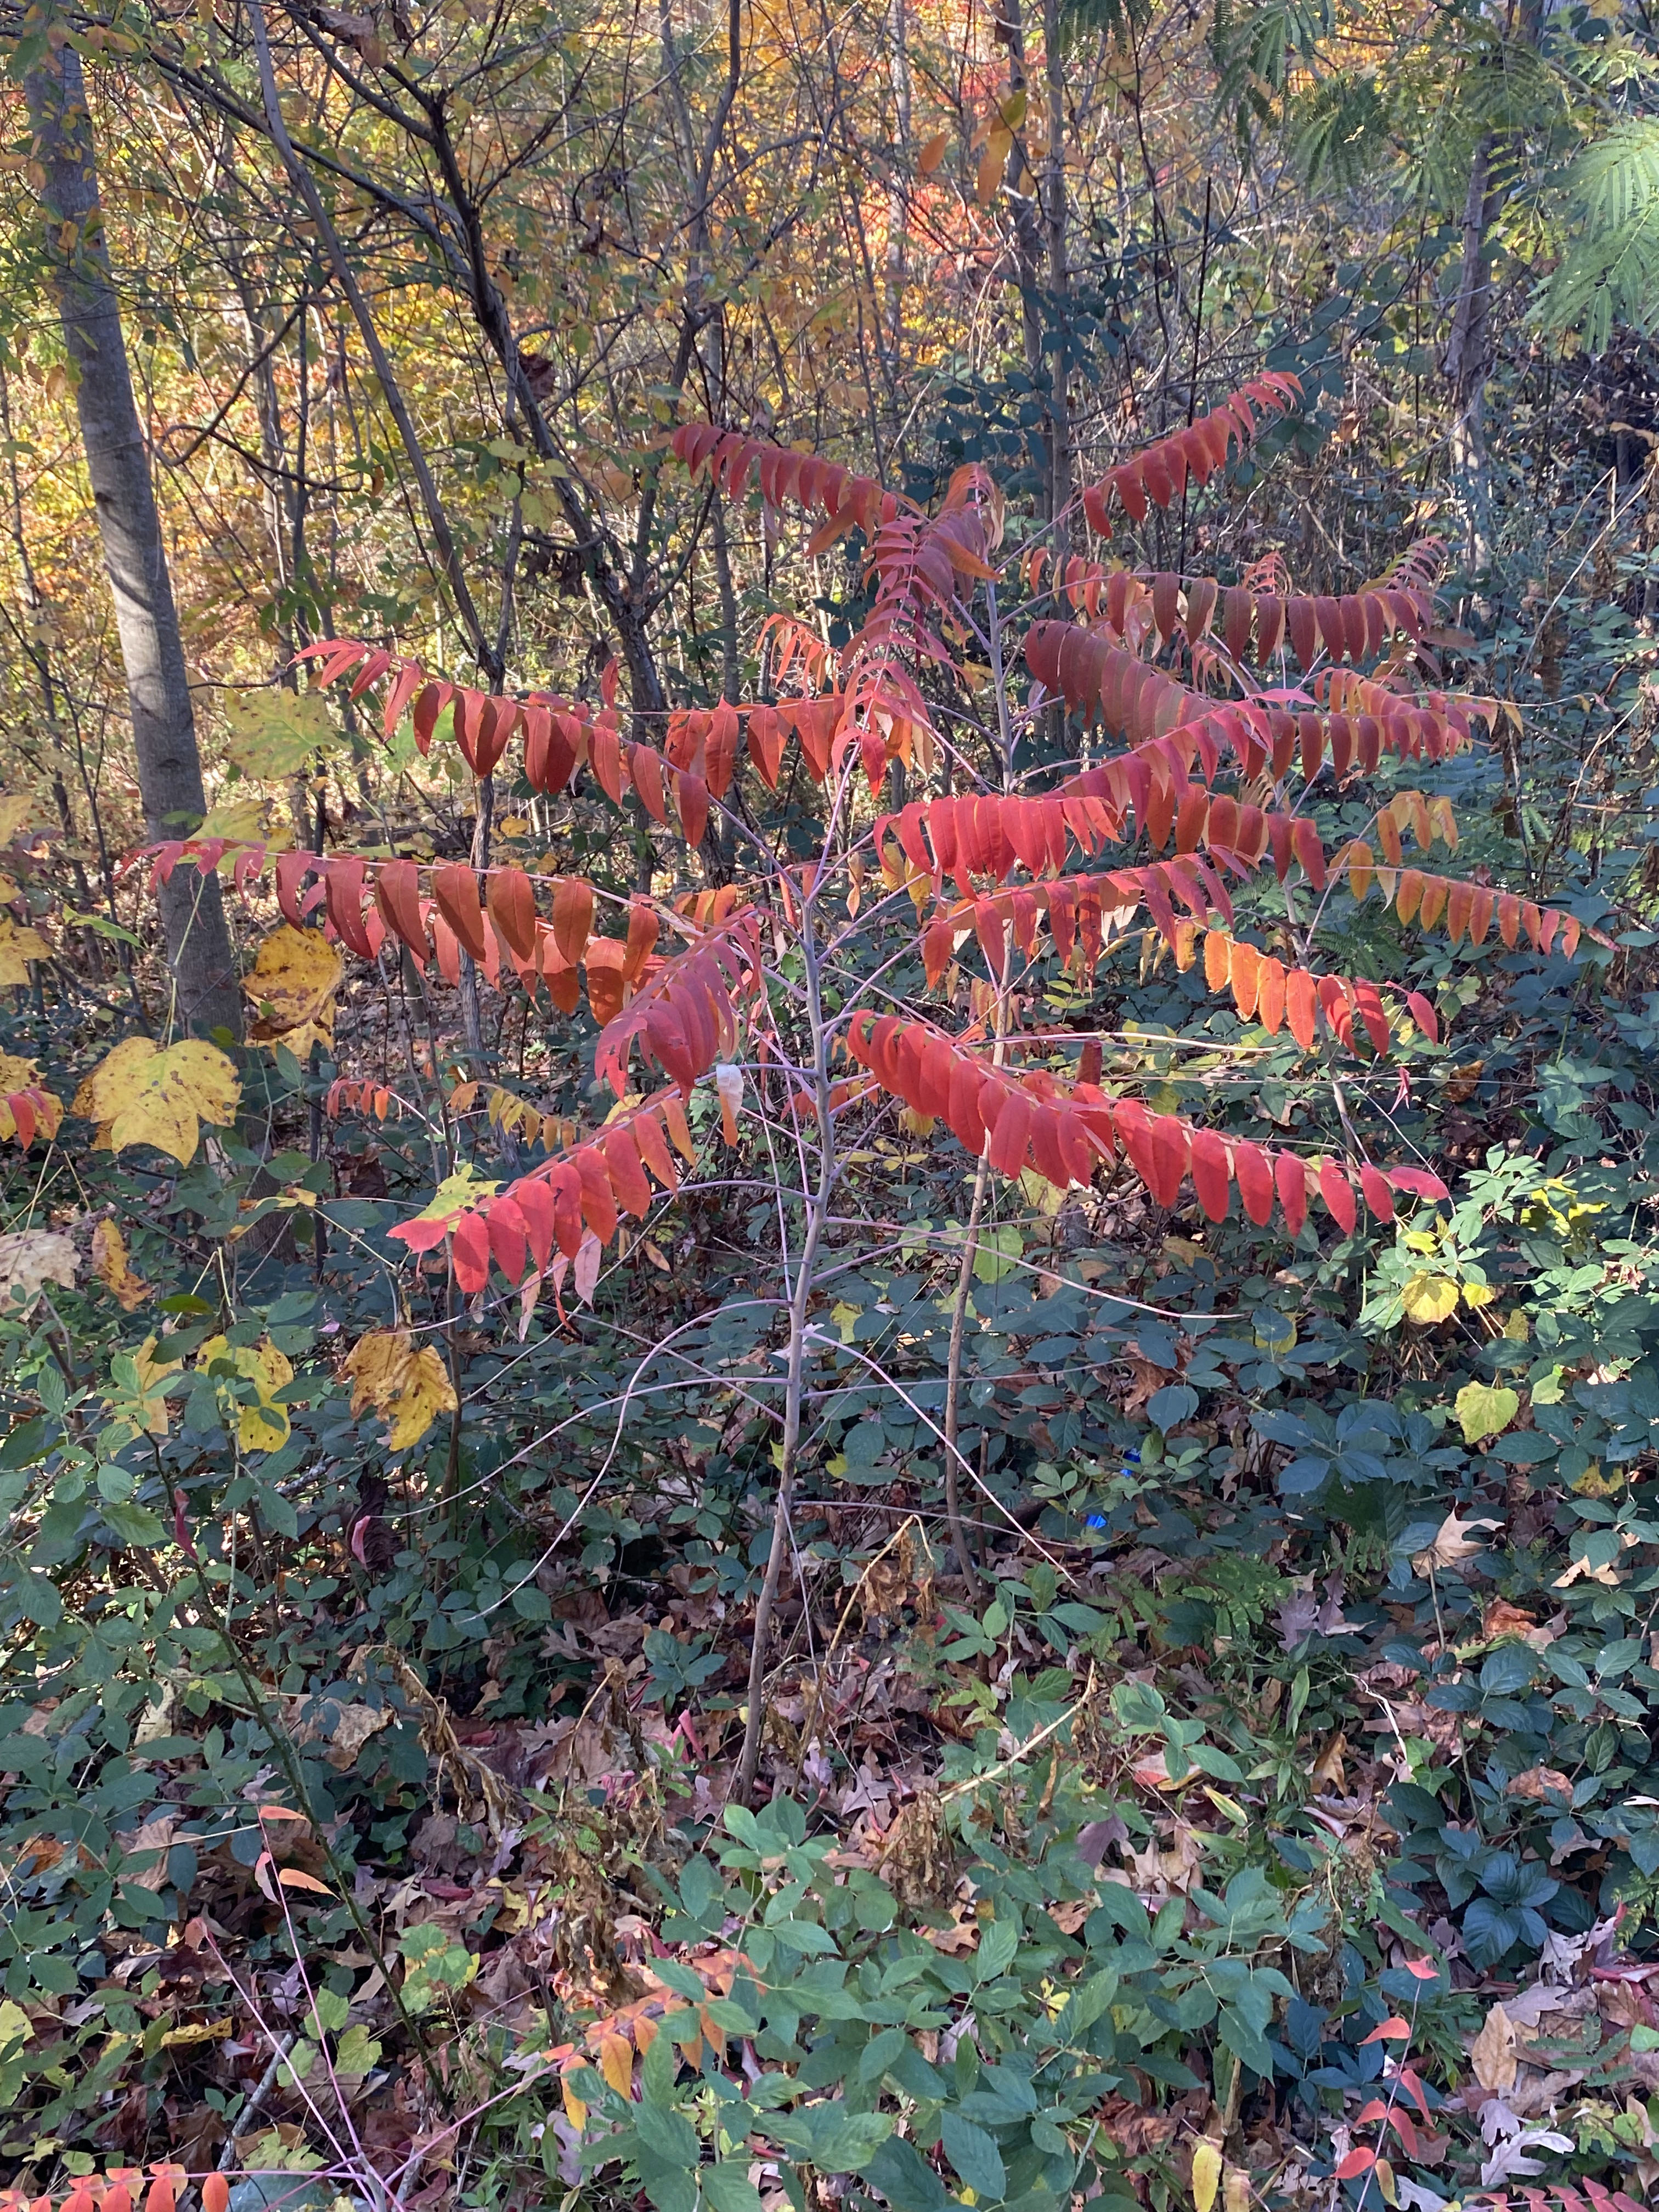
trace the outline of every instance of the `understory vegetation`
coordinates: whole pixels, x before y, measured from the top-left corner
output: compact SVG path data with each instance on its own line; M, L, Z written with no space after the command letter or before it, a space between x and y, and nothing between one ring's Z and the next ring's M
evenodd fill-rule
M0 13L8 50L0 694L0 2197L20 2212L177 2212L1048 2208L1633 2212L1659 2179L1659 472L1650 345L1652 29L1641 12L1105 8L605 12L239 5Z

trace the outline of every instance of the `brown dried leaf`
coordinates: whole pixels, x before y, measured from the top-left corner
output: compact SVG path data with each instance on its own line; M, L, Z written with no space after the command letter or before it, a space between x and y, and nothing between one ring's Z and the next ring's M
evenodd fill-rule
M1494 2004L1488 2013L1484 2025L1471 2044L1469 2054L1476 2081L1484 2089L1501 2094L1514 2087L1518 2069L1516 2030L1500 2004Z

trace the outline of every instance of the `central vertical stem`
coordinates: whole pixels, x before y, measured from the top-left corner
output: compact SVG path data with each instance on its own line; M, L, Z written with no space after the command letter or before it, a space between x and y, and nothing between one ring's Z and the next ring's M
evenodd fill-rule
M795 1475L799 1457L804 1387L805 1340L817 1255L836 1174L835 1138L830 1109L828 1036L823 1019L820 959L814 933L817 895L823 869L818 868L803 899L801 928L805 983L820 1150L820 1167L816 1190L805 1192L805 1224L790 1304L785 1400L779 1483L767 1564L755 1617L748 1685L744 1736L731 1791L733 1802L747 1805L754 1790L763 1742L765 1679L773 1620L784 1567L791 1547Z

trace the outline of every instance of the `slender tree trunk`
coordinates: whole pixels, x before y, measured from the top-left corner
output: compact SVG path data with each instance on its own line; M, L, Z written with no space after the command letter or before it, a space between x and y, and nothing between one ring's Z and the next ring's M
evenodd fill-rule
M1054 525L1054 552L1057 559L1071 550L1071 520L1064 520L1073 493L1072 440L1067 381L1070 362L1070 290L1064 124L1065 75L1060 0L1043 0L1048 144L1043 178L1044 216L1047 233L1048 288L1058 329L1054 345L1049 403L1050 425L1050 514Z
M1477 143L1472 156L1462 222L1462 258L1459 284L1443 363L1452 408L1451 459L1465 525L1465 559L1473 574L1483 573L1490 561L1490 471L1484 430L1484 393L1492 364L1490 330L1491 282L1487 235L1496 213L1497 198L1490 185L1494 134L1486 133Z
M885 251L886 313L885 343L890 362L889 382L896 390L902 375L903 304L907 277L908 180L912 167L912 83L908 48L906 0L890 0L889 16L890 76L894 104L895 143L890 155ZM893 428L895 437L899 428L896 414Z
M160 525L103 234L92 132L78 54L65 44L52 61L27 75L26 92L40 164L46 256L53 269L65 342L76 379L76 406L128 684L139 786L149 836L175 836L205 813L205 801L188 678ZM240 995L217 876L180 867L160 890L160 904L181 1020L190 1030L241 1031Z
M1042 307L1043 247L1040 187L1023 160L1024 137L1020 135L1010 162L1009 197L1013 216L1015 272L1020 295L1023 346L1026 372L1042 417L1038 433L1039 520L1053 520L1054 428L1052 382L1044 356ZM1020 0L998 0L995 33L1009 50L1011 93L1029 89Z

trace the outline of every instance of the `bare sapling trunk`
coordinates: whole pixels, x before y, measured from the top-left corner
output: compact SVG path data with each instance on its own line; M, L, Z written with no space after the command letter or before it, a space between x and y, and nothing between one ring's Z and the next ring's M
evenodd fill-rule
M1494 137L1487 132L1476 143L1472 157L1462 221L1462 255L1459 284L1443 362L1452 407L1450 440L1452 466L1465 526L1465 560L1473 574L1481 574L1490 562L1490 470L1484 431L1484 393L1492 364L1490 325L1492 288L1487 238L1495 211L1496 195L1489 189Z
M206 810L191 693L167 559L103 233L91 124L78 54L66 44L26 79L48 261L53 271L64 336L76 382L77 412L128 686L139 787L149 836L155 840L193 829ZM179 867L159 892L179 1019L190 1030L241 1032L240 994L218 878L216 874Z

